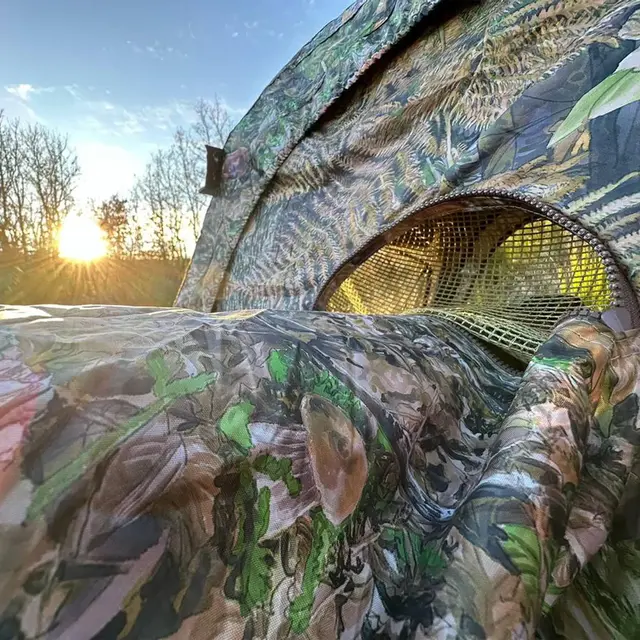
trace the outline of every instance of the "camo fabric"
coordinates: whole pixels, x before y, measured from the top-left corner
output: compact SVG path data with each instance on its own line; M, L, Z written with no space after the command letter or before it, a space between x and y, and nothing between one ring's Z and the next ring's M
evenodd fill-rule
M232 132L225 146L226 157L222 168L223 192L211 202L190 268L178 299L178 305L211 312L217 291L249 215L281 163L312 126L349 87L389 49L437 6L443 0L356 0L344 13L325 27L297 54L263 93L252 108L250 117L245 117Z
M628 271L636 292L640 291L640 255L638 203L640 199L640 49L640 2L633 0L494 0L440 3L370 0L358 3L343 21L314 41L278 76L229 139L222 193L212 200L194 257L176 304L203 311L249 308L312 309L335 270L354 257L365 243L432 198L466 189L500 189L532 197L557 208L607 242L620 264ZM376 52L361 56L353 53L366 45ZM363 35L386 17L386 21L368 37ZM347 66L354 82L345 82Z
M29 639L136 638L439 638L640 638L639 446L640 333L615 334L595 320L573 320L561 325L542 347L522 376L505 369L478 344L442 320L420 317L366 317L307 312L253 311L207 315L191 311L98 307L1 308L0 316L0 637Z

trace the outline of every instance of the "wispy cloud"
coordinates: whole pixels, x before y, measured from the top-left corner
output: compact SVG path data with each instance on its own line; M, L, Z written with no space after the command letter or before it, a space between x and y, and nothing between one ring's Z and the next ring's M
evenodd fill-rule
M224 30L229 34L231 38L237 38L242 35L246 38L254 38L263 31L259 29L261 25L260 21L256 20L239 22L236 15L236 21L234 22L224 24ZM272 29L266 33L271 33Z
M99 91L94 87L71 84L58 87L39 88L29 84L20 84L6 87L5 99L0 98L0 108L5 108L10 115L17 117L25 117L31 120L45 122L36 113L32 107L39 105L30 100L35 94L45 92L56 92L58 106L62 105L66 114L64 122L57 122L58 126L66 126L66 122L72 123L72 129L92 139L107 142L116 138L123 140L130 138L160 144L167 142L177 128L188 125L195 120L194 102L185 100L173 100L159 104L121 104L113 97L108 89ZM246 113L246 108L230 105L223 101L222 106L236 122ZM60 103L60 99L67 101Z
M44 122L43 118L39 117L29 104L21 100L11 97L5 98L4 96L0 96L0 111L2 111L4 115L10 118L17 118L35 122Z
M171 45L165 45L156 40L152 44L141 45L127 39L126 44L136 54L144 54L158 60L163 61L167 58L172 57L184 58L185 59L189 57L189 54Z
M21 84L5 87L6 91L24 101L28 101L30 94L34 92L34 87L29 84Z
M234 122L238 122L247 112L249 108L242 106L237 106L231 105L223 99L219 101L221 106L231 117ZM193 113L193 111L190 112Z
M192 27L191 23L188 23L187 28L180 28L177 33L179 39L183 39L187 38L193 40L197 39Z
M46 124L46 120L34 109L38 106L33 98L38 95L49 93L55 90L53 87L41 87L26 83L19 83L21 84L8 85L4 87L4 93L0 90L0 109L4 111L6 115L31 121Z
M65 85L63 88L71 97L77 100L82 99L79 86L75 84Z
M118 137L129 136L147 133L151 135L168 133L186 122L185 114L187 110L187 106L178 102L166 105L154 106L125 107L105 101L87 101L82 106L86 114L82 124L100 134L107 134Z
M6 86L5 89L8 93L25 102L29 101L33 95L50 92L54 90L52 87L37 87L33 85L25 83L20 84Z
M191 103L177 100L158 105L130 105L124 106L111 99L93 99L87 91L83 91L74 84L64 88L74 100L72 107L77 116L79 127L100 136L121 137L145 134L153 138L158 136L164 137L172 133L178 126L185 125L193 115L193 109Z

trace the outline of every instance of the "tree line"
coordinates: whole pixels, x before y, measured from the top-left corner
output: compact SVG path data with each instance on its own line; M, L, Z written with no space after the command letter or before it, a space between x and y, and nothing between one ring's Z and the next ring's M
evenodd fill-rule
M104 202L89 202L91 212L107 237L112 257L125 259L150 258L168 261L184 260L187 256L186 245L197 239L207 199L199 193L206 173L206 158L204 143L221 147L232 127L231 118L218 99L200 100L194 105L194 120L189 126L176 129L170 146L152 153L142 175L137 176L129 194L115 194ZM40 124L24 123L18 119L9 119L0 110L0 254L25 259L40 255L55 256L57 232L64 218L84 203L77 203L74 194L82 173L78 158L67 136Z

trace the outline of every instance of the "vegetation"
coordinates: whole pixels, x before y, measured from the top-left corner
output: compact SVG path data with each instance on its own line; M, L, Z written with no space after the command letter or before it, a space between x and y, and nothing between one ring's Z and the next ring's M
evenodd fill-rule
M103 304L157 306L172 306L187 264L186 260L161 260L154 258L140 258L128 259L108 258L85 264L74 263L54 256L34 257L10 261L3 255L0 261L0 304Z
M90 202L88 209L74 199L74 191L81 177L81 167L67 137L40 124L26 124L16 119L7 119L0 110L0 304L87 304L91 303L163 306L172 304L187 263L189 246L193 246L199 233L207 198L198 193L204 182L207 162L203 144L222 145L232 126L231 118L218 100L200 100L194 106L194 122L189 127L176 130L170 147L153 152L142 175L137 176L130 194L115 194L104 202ZM59 255L58 238L61 225L81 208L100 226L106 243L107 256L94 262L76 263Z

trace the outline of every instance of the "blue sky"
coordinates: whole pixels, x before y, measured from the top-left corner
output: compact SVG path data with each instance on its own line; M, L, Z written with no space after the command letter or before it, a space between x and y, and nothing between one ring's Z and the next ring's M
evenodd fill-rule
M245 112L276 73L321 27L347 7L350 0L3 0L0 27L0 107L9 116L42 123L68 134L78 153L83 174L78 191L79 198L102 198L128 189L153 149L168 143L173 129L189 120L190 106L198 97L209 98L217 94L237 119Z

